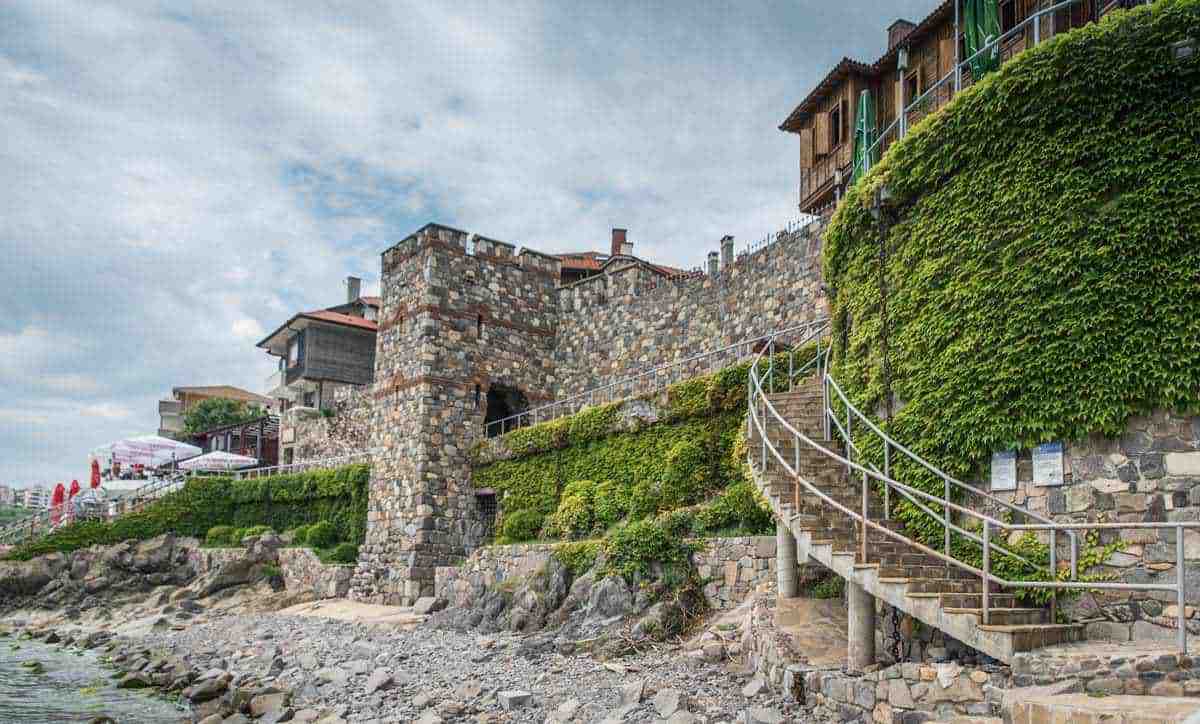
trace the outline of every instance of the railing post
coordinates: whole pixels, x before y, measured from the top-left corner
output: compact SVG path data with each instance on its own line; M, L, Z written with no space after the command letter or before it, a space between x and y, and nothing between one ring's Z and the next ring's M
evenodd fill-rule
M852 473L852 468L850 464L853 454L851 428L851 413L849 404L847 404L846 417L846 430L845 428L846 442L847 476L850 480Z
M951 513L949 505L950 493L950 483L948 479L943 478L944 482L943 522L944 524L944 554L950 557L951 545L950 541L951 537Z
M982 551L982 557L983 575L981 592L982 614L982 621L984 625L989 624L990 620L989 607L990 585L990 521L985 518L983 522Z
M830 417L833 411L830 409L829 390L829 383L827 374L822 372L823 410L822 414L824 429L824 442L831 442L831 428Z
M769 393L774 394L773 375L774 352L775 348L773 337L768 344L768 349L769 361L767 374L768 378L768 387Z
M1073 581L1077 578L1078 572L1078 545L1077 534L1072 530L1070 534L1071 546L1071 559L1070 563L1071 567L1071 580Z
M884 441L884 477L891 479L890 468L890 442L885 438ZM884 481L884 516L885 520L890 520L890 484Z
M1057 581L1057 554L1056 550L1057 538L1057 530L1052 528L1050 532L1050 552L1049 550L1051 579ZM1050 610L1050 624L1057 624L1057 589L1051 589Z
M1186 602L1185 557L1184 530L1183 525L1178 525L1176 529L1176 571L1177 625L1178 629L1177 636L1178 647L1181 654L1187 654L1187 625Z
M790 350L788 356L789 363L788 368L788 387L787 385L788 392L792 392L792 384L794 365L794 350Z
M867 560L868 519L868 477L865 469L862 474L862 520L860 546L861 563L866 564Z

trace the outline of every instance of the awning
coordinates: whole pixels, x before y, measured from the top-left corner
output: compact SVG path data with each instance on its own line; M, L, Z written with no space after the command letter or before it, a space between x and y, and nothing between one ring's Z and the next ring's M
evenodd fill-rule
M971 59L970 64L972 77L976 82L987 73L998 68L1000 64L1000 49L998 41L1001 34L996 0L965 0L963 8L965 25L964 29L967 57ZM990 43L995 43L986 52L975 54Z
M129 438L112 443L108 451L112 461L126 465L142 465L154 468L200 455L202 451L199 447L178 441L154 435L146 435ZM98 457L97 452L102 451L104 447L93 450L93 455Z
M878 159L879 147L874 145L876 140L876 126L875 109L870 90L864 89L860 95L855 126L853 164L851 175L851 183L861 177Z
M219 451L213 451L187 460L179 464L179 468L188 471L230 471L256 465L260 462L256 458Z

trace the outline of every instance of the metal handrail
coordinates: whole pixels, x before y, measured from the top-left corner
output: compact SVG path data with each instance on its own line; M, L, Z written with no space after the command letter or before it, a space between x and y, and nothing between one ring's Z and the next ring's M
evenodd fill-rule
M298 471L335 467L371 460L371 451L361 451L350 454L294 463L232 471L230 471L236 479L247 479Z
M867 150L864 155L864 171L868 170L871 156L880 146L889 133L893 131L909 113L915 110L946 83L961 77L961 71L968 68L969 64L981 55L997 50L999 46L1032 26L1034 31L1033 46L1039 45L1041 41L1040 27L1043 16L1082 2L1084 0L1065 0L1050 7L1039 10L1020 23L979 49L964 60L958 63L944 76L915 99L905 106L890 125L880 132L877 139Z
M851 403L837 381L826 371L823 377L824 383L835 392L850 414L880 438L884 445L885 475L890 475L890 450L894 448L908 458L944 481L945 487L944 497L940 499L916 488L914 493L940 505L950 499L950 485L978 496L994 504L1042 523L1053 525L1054 521L967 484L948 474L919 456L887 434ZM943 510L952 510L981 519L987 518L992 524L1007 527L1003 522L951 502ZM954 525L947 514L943 521L947 534L945 540L947 553L949 549L949 537L948 532L952 529L978 542L982 542L980 537L971 532ZM1078 541L1073 531L1067 531L1071 542L1071 575L1077 574ZM843 434L843 438L855 451L859 450L846 430L842 429L831 405L825 412ZM1031 565L1036 565L1012 552L1013 557ZM924 506L919 506L929 515L936 518L936 514ZM911 501L917 503L907 491L899 491ZM878 472L878 468L869 462L870 466Z
M1180 652L1187 653L1186 594L1184 531L1200 529L1200 523L1069 523L1009 524L954 504L948 496L938 503L982 519L982 568L975 567L905 536L870 519L867 479L875 479L892 488L928 498L929 494L895 480L839 454L803 434L781 416L763 388L759 367L764 354L769 354L773 365L774 339L754 356L748 375L748 426L751 432L757 429L761 444L761 473L765 476L770 459L777 461L795 482L798 501L800 487L858 523L862 530L859 555L864 564L867 558L867 530L871 529L951 565L981 577L981 616L983 626L990 623L990 587L1062 590L1080 589L1111 590L1174 591L1178 602L1177 641ZM1054 557L1055 541L1058 532L1122 529L1174 529L1176 540L1176 583L1078 582L1078 570L1071 570L1068 581L1010 581L991 573L992 527L1014 531L1047 531L1051 537L1051 578L1056 579L1059 573ZM800 475L800 442L834 461L862 474L862 512L855 511L833 499ZM793 436L795 443L795 465L790 464L779 451L768 435L766 425L769 418ZM825 427L829 430L831 408L828 398L828 386L823 384ZM827 376L829 350L825 349L823 363ZM753 471L754 455L752 451L746 455Z
M512 429L553 420L576 411L574 404L584 402L589 406L617 400L616 390L648 377L655 378L666 371L733 352L735 361L753 355L755 346L776 338L781 335L790 334L803 330L812 330L826 327L828 320L821 318L753 338L739 341L721 348L657 366L652 368L553 402L485 424L485 435L491 436L497 425L501 435ZM641 392L647 394L661 390L675 381L668 376L667 383ZM739 353L742 349L746 350L745 355Z

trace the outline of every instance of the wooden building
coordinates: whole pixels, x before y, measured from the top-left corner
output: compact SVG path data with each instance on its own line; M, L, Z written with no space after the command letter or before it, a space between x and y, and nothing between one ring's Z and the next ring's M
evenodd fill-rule
M844 57L788 116L779 129L799 136L800 151L799 207L802 212L828 215L853 177L855 125L864 90L870 95L870 108L874 111L873 138L880 140L876 151L867 161L877 160L891 143L904 135L917 121L946 104L958 89L970 86L972 79L967 50L965 0L945 0L918 24L900 18L887 27L887 49L873 64ZM992 0L999 24L1001 62L1052 36L1093 21L1110 11L1142 3L1131 0L1076 0L1065 7L1051 10L1063 0Z

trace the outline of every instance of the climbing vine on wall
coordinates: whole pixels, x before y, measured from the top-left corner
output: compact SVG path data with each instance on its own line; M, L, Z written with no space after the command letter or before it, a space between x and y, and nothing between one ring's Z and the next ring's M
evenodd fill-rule
M1020 55L914 127L863 180L850 189L830 224L825 251L825 277L830 289L835 346L833 371L862 410L883 408L884 362L880 349L882 292L886 292L892 389L900 405L887 426L893 435L958 478L982 477L991 453L1100 433L1115 437L1130 417L1163 407L1193 414L1200 406L1200 188L1200 58L1175 59L1169 44L1200 35L1200 1L1161 0L1054 38ZM893 200L885 216L886 267L880 279L880 229L869 209L879 186L886 185ZM941 541L941 525L902 503L899 515L930 543ZM935 493L941 483L913 466L900 466L896 475ZM879 446L866 446L867 457L880 459Z
M620 419L620 403L589 408L574 415L509 433L502 440L514 457L474 468L474 485L503 491L503 514L500 523L501 541L514 542L538 538L574 540L601 535L622 523L649 519L667 511L689 509L688 533L696 536L718 532L761 533L771 529L771 516L744 473L745 449L738 444L744 428L748 364L740 364L670 385L655 424L630 423ZM775 356L776 384L785 385L789 354L794 369L815 356L814 344Z
M897 222L889 228L887 280L894 392L904 404L891 421L893 431L961 477L977 472L993 451L1120 432L1129 417L1160 407L1194 412L1200 405L1200 192L1200 59L1174 60L1168 44L1198 34L1200 1L1164 0L1060 36L1021 55L916 126L846 198L831 223L824 262L835 319L835 372L863 410L880 405L882 366L877 350L879 291L876 224L868 209L875 187L886 183L897 201Z

